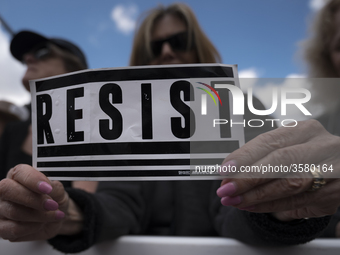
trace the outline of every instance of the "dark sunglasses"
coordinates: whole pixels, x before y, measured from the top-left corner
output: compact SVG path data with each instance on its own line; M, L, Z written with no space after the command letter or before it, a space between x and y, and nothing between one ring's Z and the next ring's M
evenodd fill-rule
M43 44L36 47L28 52L26 53L28 54L32 54L33 56L36 60L40 60L47 59L53 56L54 55L52 50L49 46L48 44ZM24 62L25 63L24 59L22 62Z
M192 49L193 45L188 45L188 32L186 31L184 32L178 33L168 37L164 39L151 41L150 45L151 47L152 52L155 57L159 56L161 54L162 48L164 43L169 43L173 51L184 51Z

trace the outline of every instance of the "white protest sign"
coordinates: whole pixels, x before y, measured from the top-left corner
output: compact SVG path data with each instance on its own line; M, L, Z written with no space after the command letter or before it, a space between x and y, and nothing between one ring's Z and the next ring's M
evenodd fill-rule
M66 180L192 180L191 172L195 167L220 164L227 155L244 144L244 131L242 126L214 125L216 119L228 120L232 117L234 122L243 122L243 116L232 116L232 98L228 90L215 88L219 84L239 85L236 66L214 64L196 64L190 65L150 66L87 70L38 80L30 81L32 101L33 165L51 179ZM199 179L217 179L219 175L200 175Z

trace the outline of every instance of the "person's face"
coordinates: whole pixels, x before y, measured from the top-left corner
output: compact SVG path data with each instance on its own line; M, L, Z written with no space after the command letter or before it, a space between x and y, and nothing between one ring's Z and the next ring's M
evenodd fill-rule
M179 50L171 46L171 44L166 40L160 47L160 51L149 64L153 65L176 64L180 64L197 63L198 61L197 57L194 50ZM171 36L179 34L183 32L187 31L187 27L178 17L171 15L165 15L155 24L151 36L151 44L156 41L160 41L164 39L171 38ZM180 40L180 38L175 38L172 40Z
M330 45L330 50L329 48L332 63L337 74L340 78L340 9L339 9L336 14L334 19L336 30Z
M26 89L29 91L29 80L36 79L45 78L50 76L62 74L67 72L65 68L63 60L59 57L51 53L46 55L46 50L44 53L44 49L39 49L41 50L40 54L38 51L34 50L25 54L23 57L23 60L27 66L27 70L22 79L22 81Z

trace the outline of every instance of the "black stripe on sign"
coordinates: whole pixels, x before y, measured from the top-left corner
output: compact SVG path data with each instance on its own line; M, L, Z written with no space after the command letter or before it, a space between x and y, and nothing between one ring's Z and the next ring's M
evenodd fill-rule
M120 166L152 166L173 165L171 166L178 165L212 165L221 164L225 158L208 158L206 159L142 159L132 160L128 159L124 160L94 160L72 161L59 161L37 162L37 167L51 168L74 167L97 167Z
M190 176L190 170L187 169L183 170L149 170L145 171L141 170L106 171L40 171L48 177L152 177L175 176Z
M104 143L82 144L78 144L55 146L45 146L37 148L37 158L46 157L76 156L102 155L145 154L182 154L215 153L230 153L239 148L239 141L195 141L179 142L142 142L120 143Z
M132 68L109 70L90 70L79 73L69 75L36 82L36 91L39 92L81 84L93 82L107 82L120 81L143 80L179 79L190 78L228 77L234 77L232 67L216 65L217 66L192 66L168 67L156 66L152 68Z

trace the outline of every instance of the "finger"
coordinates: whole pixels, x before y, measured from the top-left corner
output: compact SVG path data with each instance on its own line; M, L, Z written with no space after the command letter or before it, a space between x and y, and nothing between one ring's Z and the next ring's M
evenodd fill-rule
M338 194L338 191L340 180L336 180L329 183L324 187L316 191L310 192L305 192L292 196L259 204L256 205L250 208L242 208L253 212L262 213L266 213L288 211L308 207L306 208L310 208L306 217L316 217L316 215L321 216L327 214L332 214L339 207L340 203L340 198Z
M312 218L316 218L323 217L325 216L334 214L336 210L336 208L332 207L321 208L307 207L303 207L305 208L301 208L293 210L281 212L277 212L272 214L275 218L281 221L290 221L295 219Z
M24 236L41 231L42 227L43 229L43 224L41 223L34 223L28 222L28 223L12 221L10 220L0 220L0 236L4 239L12 241L16 240L21 237Z
M65 216L64 212L59 211L59 210L51 212L47 212L39 211L23 206L6 201L1 201L0 206L0 218L15 221L43 223L49 222L53 222L61 220Z
M7 179L12 179L29 189L34 192L41 194L47 194L51 192L52 191L52 187L50 186L50 182L46 176L32 167L28 165L24 165L22 164L16 166L9 171L7 175Z
M231 182L227 187L219 189L217 194L221 197L226 196L234 196L242 194L252 189L257 186L270 182L270 178L290 178L293 173L295 178L313 178L312 174L307 174L311 167L311 165L320 166L330 162L337 164L336 160L332 159L335 149L339 147L339 141L334 141L333 136L327 135L322 138L318 137L305 143L287 147L273 151L247 168L250 169L254 169L254 172L239 174L232 178L228 178L222 181L221 186ZM332 178L332 175L338 178L339 173L335 171L329 171L322 174L327 178ZM306 185L312 181L305 181ZM319 153L321 148L324 153ZM323 139L322 144L319 139Z
M237 162L237 165L240 166L252 165L272 152L276 150L298 144L301 144L306 142L323 132L326 132L320 123L314 120L305 121L299 122L297 126L291 128L281 127L275 130L261 134L252 140L247 143L239 149L229 155L223 162L224 165L231 161Z
M11 239L9 239L9 241L14 242L32 241L39 240L46 240L55 237L58 233L59 230L61 226L59 223L50 223L43 225L43 227L37 228L33 230L35 231L29 234L25 233L24 235L19 235L21 236Z
M223 205L227 206L234 205L240 208L243 208L252 206L266 202L275 200L295 195L303 192L307 190L311 187L312 183L312 179L308 178L299 178L283 178L275 179L265 184L255 187L249 191L241 195L235 196L227 196L223 197L222 201Z
M297 195L284 198L267 202L262 203L247 207L242 207L236 206L240 209L258 213L270 213L286 211L302 208L308 206L313 199L314 195L315 194L309 194L309 192L303 192L305 193L297 194Z
M0 183L0 202L7 201L11 201L9 202L14 203L40 211L54 211L58 209L58 203L52 200L48 195L44 195L33 192L17 182L11 179L3 179Z
M228 189L224 190L228 193L218 194L221 196L238 195L257 186L270 181L270 178L274 178L273 174L264 171L264 167L269 167L269 163L273 167L278 165L287 164L291 164L296 155L295 152L299 153L299 148L292 148L293 145L302 144L313 138L316 134L320 135L324 130L320 123L312 120L308 121L299 122L297 127L294 127L294 132L289 128L282 127L272 131L260 135L247 143L239 149L229 155L222 164L222 166L236 165L238 169L237 173L232 175L221 182L221 186L222 186L230 182L234 182L231 191L235 190L233 194ZM247 171L240 173L245 166ZM280 175L274 177L282 177L283 173L281 171ZM309 132L305 131L309 128ZM219 191L221 193L223 189Z
M62 183L58 181L53 181L51 182L52 188L53 188L51 193L49 195L51 198L59 204L59 209L65 211L66 211L68 204L69 197L67 192L66 192Z

